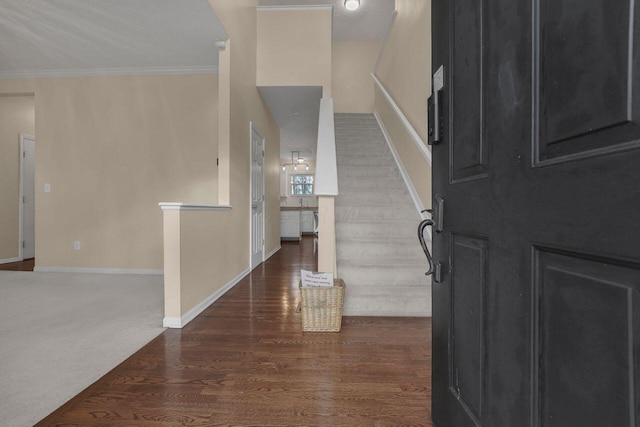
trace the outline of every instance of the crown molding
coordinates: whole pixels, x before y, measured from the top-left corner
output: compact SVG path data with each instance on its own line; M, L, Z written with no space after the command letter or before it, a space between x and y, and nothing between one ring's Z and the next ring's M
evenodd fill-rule
M40 78L63 77L89 77L106 76L129 75L176 75L215 74L219 74L219 66L193 66L191 67L128 67L116 68L94 69L81 69L37 70L18 72L0 72L0 78Z

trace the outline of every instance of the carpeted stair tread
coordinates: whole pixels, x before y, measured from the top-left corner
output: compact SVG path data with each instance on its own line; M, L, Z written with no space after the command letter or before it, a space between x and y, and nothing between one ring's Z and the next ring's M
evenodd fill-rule
M347 168L338 172L338 177L346 179L350 177L373 177L378 176L383 177L387 177L400 176L396 168L392 167L385 167L371 168L367 166L356 166L349 168Z
M414 221L407 221L404 227L390 228L386 222L368 221L360 221L356 222L352 221L348 223L336 222L336 234L338 241L343 241L352 238L384 239L405 239L404 242L414 238L417 234L417 226Z
M404 239L396 239L395 241L387 239L383 242L376 240L351 239L353 240L341 240L337 250L339 255L342 259L357 260L371 260L375 263L379 263L380 257L384 257L386 263L391 264L400 264L407 260L416 261L414 260L422 261L423 257L419 250L420 248L417 242L412 245L408 244Z
M427 262L417 240L417 228L420 218L376 120L373 115L357 114L337 114L335 118L338 173L340 193L335 202L337 260L339 276L347 283L348 291L344 308L344 315L426 316L431 314L430 291L430 281L424 274L427 269Z

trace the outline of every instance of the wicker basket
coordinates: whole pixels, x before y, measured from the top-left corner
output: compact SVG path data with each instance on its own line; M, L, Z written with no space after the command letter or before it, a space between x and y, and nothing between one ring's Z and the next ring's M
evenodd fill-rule
M300 286L301 296L301 306L303 326L303 331L308 332L339 332L341 328L342 312L344 299L345 285L342 279L334 279L334 286L330 287L304 287Z

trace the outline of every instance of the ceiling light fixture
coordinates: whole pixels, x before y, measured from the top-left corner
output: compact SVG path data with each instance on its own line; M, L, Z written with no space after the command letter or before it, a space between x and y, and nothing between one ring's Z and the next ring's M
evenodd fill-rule
M345 0L344 5L346 9L350 11L354 11L359 8L360 4L360 0Z
M307 172L310 168L309 164L305 162L304 158L300 156L300 151L292 151L291 154L291 161L290 163L286 163L282 165L282 171L286 171L287 166L294 166L294 171L298 171L298 166L305 166ZM296 159L294 159L294 152L296 155Z

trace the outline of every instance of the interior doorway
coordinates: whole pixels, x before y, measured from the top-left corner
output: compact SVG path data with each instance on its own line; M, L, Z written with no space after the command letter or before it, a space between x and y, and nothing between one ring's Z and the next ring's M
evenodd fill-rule
M35 137L25 134L20 134L20 193L19 206L20 212L19 216L20 220L19 257L22 260L35 258Z
M264 192L264 139L256 129L252 122L251 127L251 209L251 229L250 233L251 239L251 269L253 269L261 263L264 259Z

